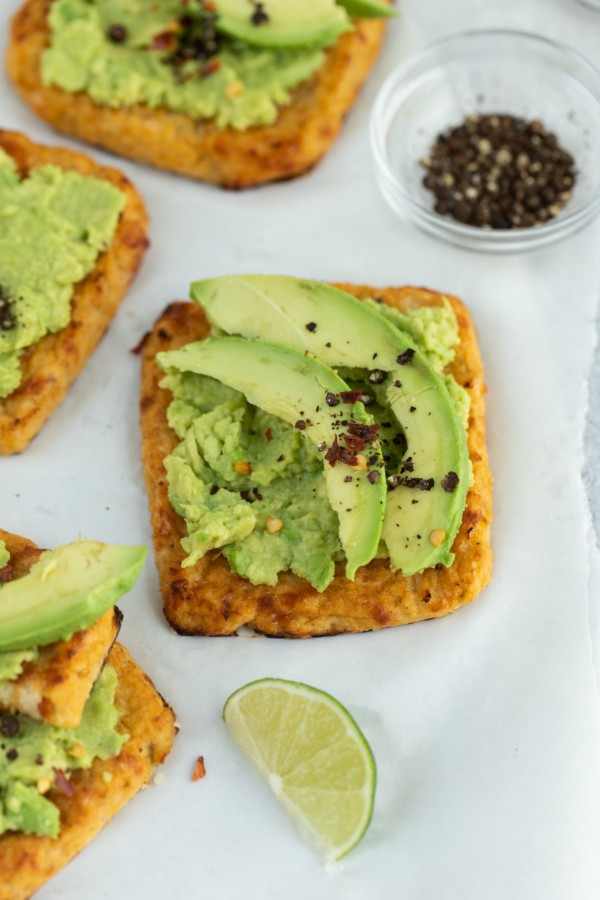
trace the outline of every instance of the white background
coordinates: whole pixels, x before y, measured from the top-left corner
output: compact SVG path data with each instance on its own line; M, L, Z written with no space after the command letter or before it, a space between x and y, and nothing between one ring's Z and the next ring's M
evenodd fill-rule
M144 194L151 217L152 245L145 264L104 341L69 396L24 455L0 461L0 510L2 526L52 547L82 535L114 542L150 543L147 505L140 463L137 406L140 360L129 352L169 300L186 297L190 280L234 272L274 272L379 285L413 283L458 294L470 307L479 331L489 387L489 443L495 480L494 579L478 601L445 619L364 635L295 642L250 638L212 639L176 637L163 620L155 569L150 558L135 590L120 603L126 617L121 637L176 710L182 728L160 783L136 797L73 863L38 895L45 900L196 898L398 898L415 900L596 900L600 887L597 859L600 842L600 767L598 761L598 704L593 671L588 596L588 518L581 476L587 377L594 345L600 231L597 224L554 248L515 258L495 259L446 247L396 220L376 191L367 136L368 115L378 88L395 63L437 36L480 25L513 25L560 38L595 59L600 42L600 15L571 0L454 1L402 0L401 17L390 25L387 45L337 144L316 171L300 180L244 193L228 193L91 151L98 161L120 165ZM220 713L228 694L251 679L269 676L296 678L330 691L350 709L371 743L378 763L378 790L373 823L363 842L331 871L302 840L227 735ZM41 142L77 146L38 121L0 76L0 127L20 129ZM18 0L1 0L0 34L5 35ZM199 754L206 759L207 778L193 785L190 773Z

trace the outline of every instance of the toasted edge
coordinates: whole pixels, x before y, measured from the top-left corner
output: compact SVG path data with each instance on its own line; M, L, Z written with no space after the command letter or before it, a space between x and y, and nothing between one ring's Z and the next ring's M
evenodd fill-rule
M131 183L117 170L100 166L85 155L62 148L51 148L34 143L19 133L0 130L0 147L14 158L22 175L38 165L52 164L109 182L125 194L125 205L109 250L100 255L92 272L74 287L70 325L53 334L48 334L25 351L21 358L23 378L19 387L7 397L0 400L0 455L9 455L24 450L65 396L104 334L139 267L148 243L148 221L143 201Z
M174 713L157 691L148 676L142 671L122 645L115 643L105 661L116 669L118 680L115 701L121 715L119 730L128 734L129 738L118 756L108 760L95 760L90 769L76 771L71 780L75 791L70 798L53 792L47 796L59 807L61 815L61 831L58 839L18 833L6 833L0 837L0 900L25 900L76 856L80 851L139 789L148 782L155 767L164 761L172 746L177 729ZM25 539L10 535L0 529L0 537L17 552L28 554L35 545ZM18 564L22 575L27 569L26 556L22 556Z
M185 554L179 542L186 533L185 521L175 513L168 500L168 486L163 461L179 441L168 426L166 414L172 395L158 386L164 374L156 367L156 352L175 348L208 335L208 324L201 309L192 303L173 303L167 308L143 343L141 403L142 454L149 501L155 556L166 619L177 632L186 634L233 635L242 624L271 636L298 637L365 631L442 616L475 598L491 578L492 555L490 537L492 484L485 439L485 382L475 329L467 309L457 298L447 297L457 316L460 339L454 362L448 369L471 397L468 442L474 480L468 495L460 529L453 546L455 560L450 568L439 566L407 578L391 572L388 561L377 559L359 570L353 583L344 577L342 564L338 564L332 584L321 594L289 571L280 575L276 588L252 584L233 573L223 556L213 550L192 567L180 568ZM444 295L421 288L377 288L344 284L337 286L360 298L375 297L402 311L424 305L441 305Z
M336 139L345 118L376 59L384 36L386 21L379 19L357 20L355 31L344 34L328 52L326 62L315 76L293 90L291 103L281 109L275 124L238 131L231 128L218 128L213 122L195 120L183 114L141 105L118 109L99 106L84 93L74 94L42 84L40 73L40 58L49 41L47 14L52 0L28 0L13 18L7 62L8 73L22 97L40 117L59 130L127 157L178 173L231 188L246 188L266 182L294 177L307 171L317 163Z

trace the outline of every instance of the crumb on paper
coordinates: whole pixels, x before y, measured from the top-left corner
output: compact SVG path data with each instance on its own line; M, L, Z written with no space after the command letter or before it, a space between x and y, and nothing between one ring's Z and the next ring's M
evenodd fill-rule
M153 778L153 782L152 782L155 786L159 786L165 782L166 778L165 773L161 771L155 774Z
M203 756L198 756L194 769L192 777L192 782L195 782L205 777L206 773L205 765Z

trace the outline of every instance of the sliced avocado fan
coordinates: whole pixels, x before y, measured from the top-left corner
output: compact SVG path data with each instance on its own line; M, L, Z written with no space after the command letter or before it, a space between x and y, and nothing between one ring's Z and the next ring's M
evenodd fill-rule
M398 472L388 474L388 495L382 534L388 549L392 569L408 576L440 563L449 566L453 559L451 548L461 523L469 481L469 461L466 434L446 385L411 339L373 309L345 292L321 283L281 276L232 276L194 282L190 296L202 306L211 324L226 332L247 338L274 341L314 355L331 367L367 368L385 388L388 402L405 435L408 447Z
M352 29L346 10L333 0L268 0L260 4L245 0L216 0L218 30L224 34L256 46L280 48L323 47L332 45L342 33Z
M86 540L81 540L44 553L27 574L0 587L0 652L20 650L68 639L76 632L88 628L113 606L119 597L133 587L146 555L146 548L138 546L119 546Z
M385 486L381 448L377 436L377 429L358 397L339 376L320 360L280 345L231 337L218 337L189 344L181 349L157 354L157 363L166 371L193 372L211 377L245 394L250 403L296 427L323 454L325 479L329 502L338 515L340 543L347 559L346 576L352 580L358 568L371 561L378 549L385 506ZM356 446L364 448L364 452L356 452Z

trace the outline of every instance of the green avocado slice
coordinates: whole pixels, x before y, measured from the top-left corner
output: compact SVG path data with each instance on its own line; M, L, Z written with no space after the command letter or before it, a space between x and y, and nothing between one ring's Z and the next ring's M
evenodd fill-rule
M451 548L462 518L469 481L469 461L466 434L443 379L433 369L411 339L366 304L340 290L321 283L282 276L232 276L194 282L190 296L202 306L211 324L229 333L279 342L302 352L308 351L332 367L356 367L370 370L386 388L387 399L407 439L408 447L399 473L388 473L389 492L382 534L388 548L392 568L408 576L439 563L449 566L453 558Z
M382 476L383 459L372 420L356 397L343 397L349 386L319 359L276 344L233 337L218 337L189 344L181 349L157 354L157 363L166 371L193 372L211 377L245 394L249 402L293 425L324 454L324 471L329 501L338 515L340 542L347 559L346 574L352 581L358 568L371 561L378 549L385 506L385 482ZM368 468L360 468L361 461L355 452L345 458L337 453L352 433L365 435L364 460L369 459Z
M216 0L218 16L216 27L222 33L252 45L276 49L281 48L324 47L332 45L342 33L352 28L346 11L333 0L265 0L260 4L247 0Z
M133 586L145 559L147 548L138 546L118 546L84 539L44 553L25 576L0 586L0 652L21 650L69 638L76 632L87 628L116 603L118 598Z
M396 10L391 5L380 0L337 0L340 6L344 7L350 16L354 18L368 18L393 17L397 15Z

